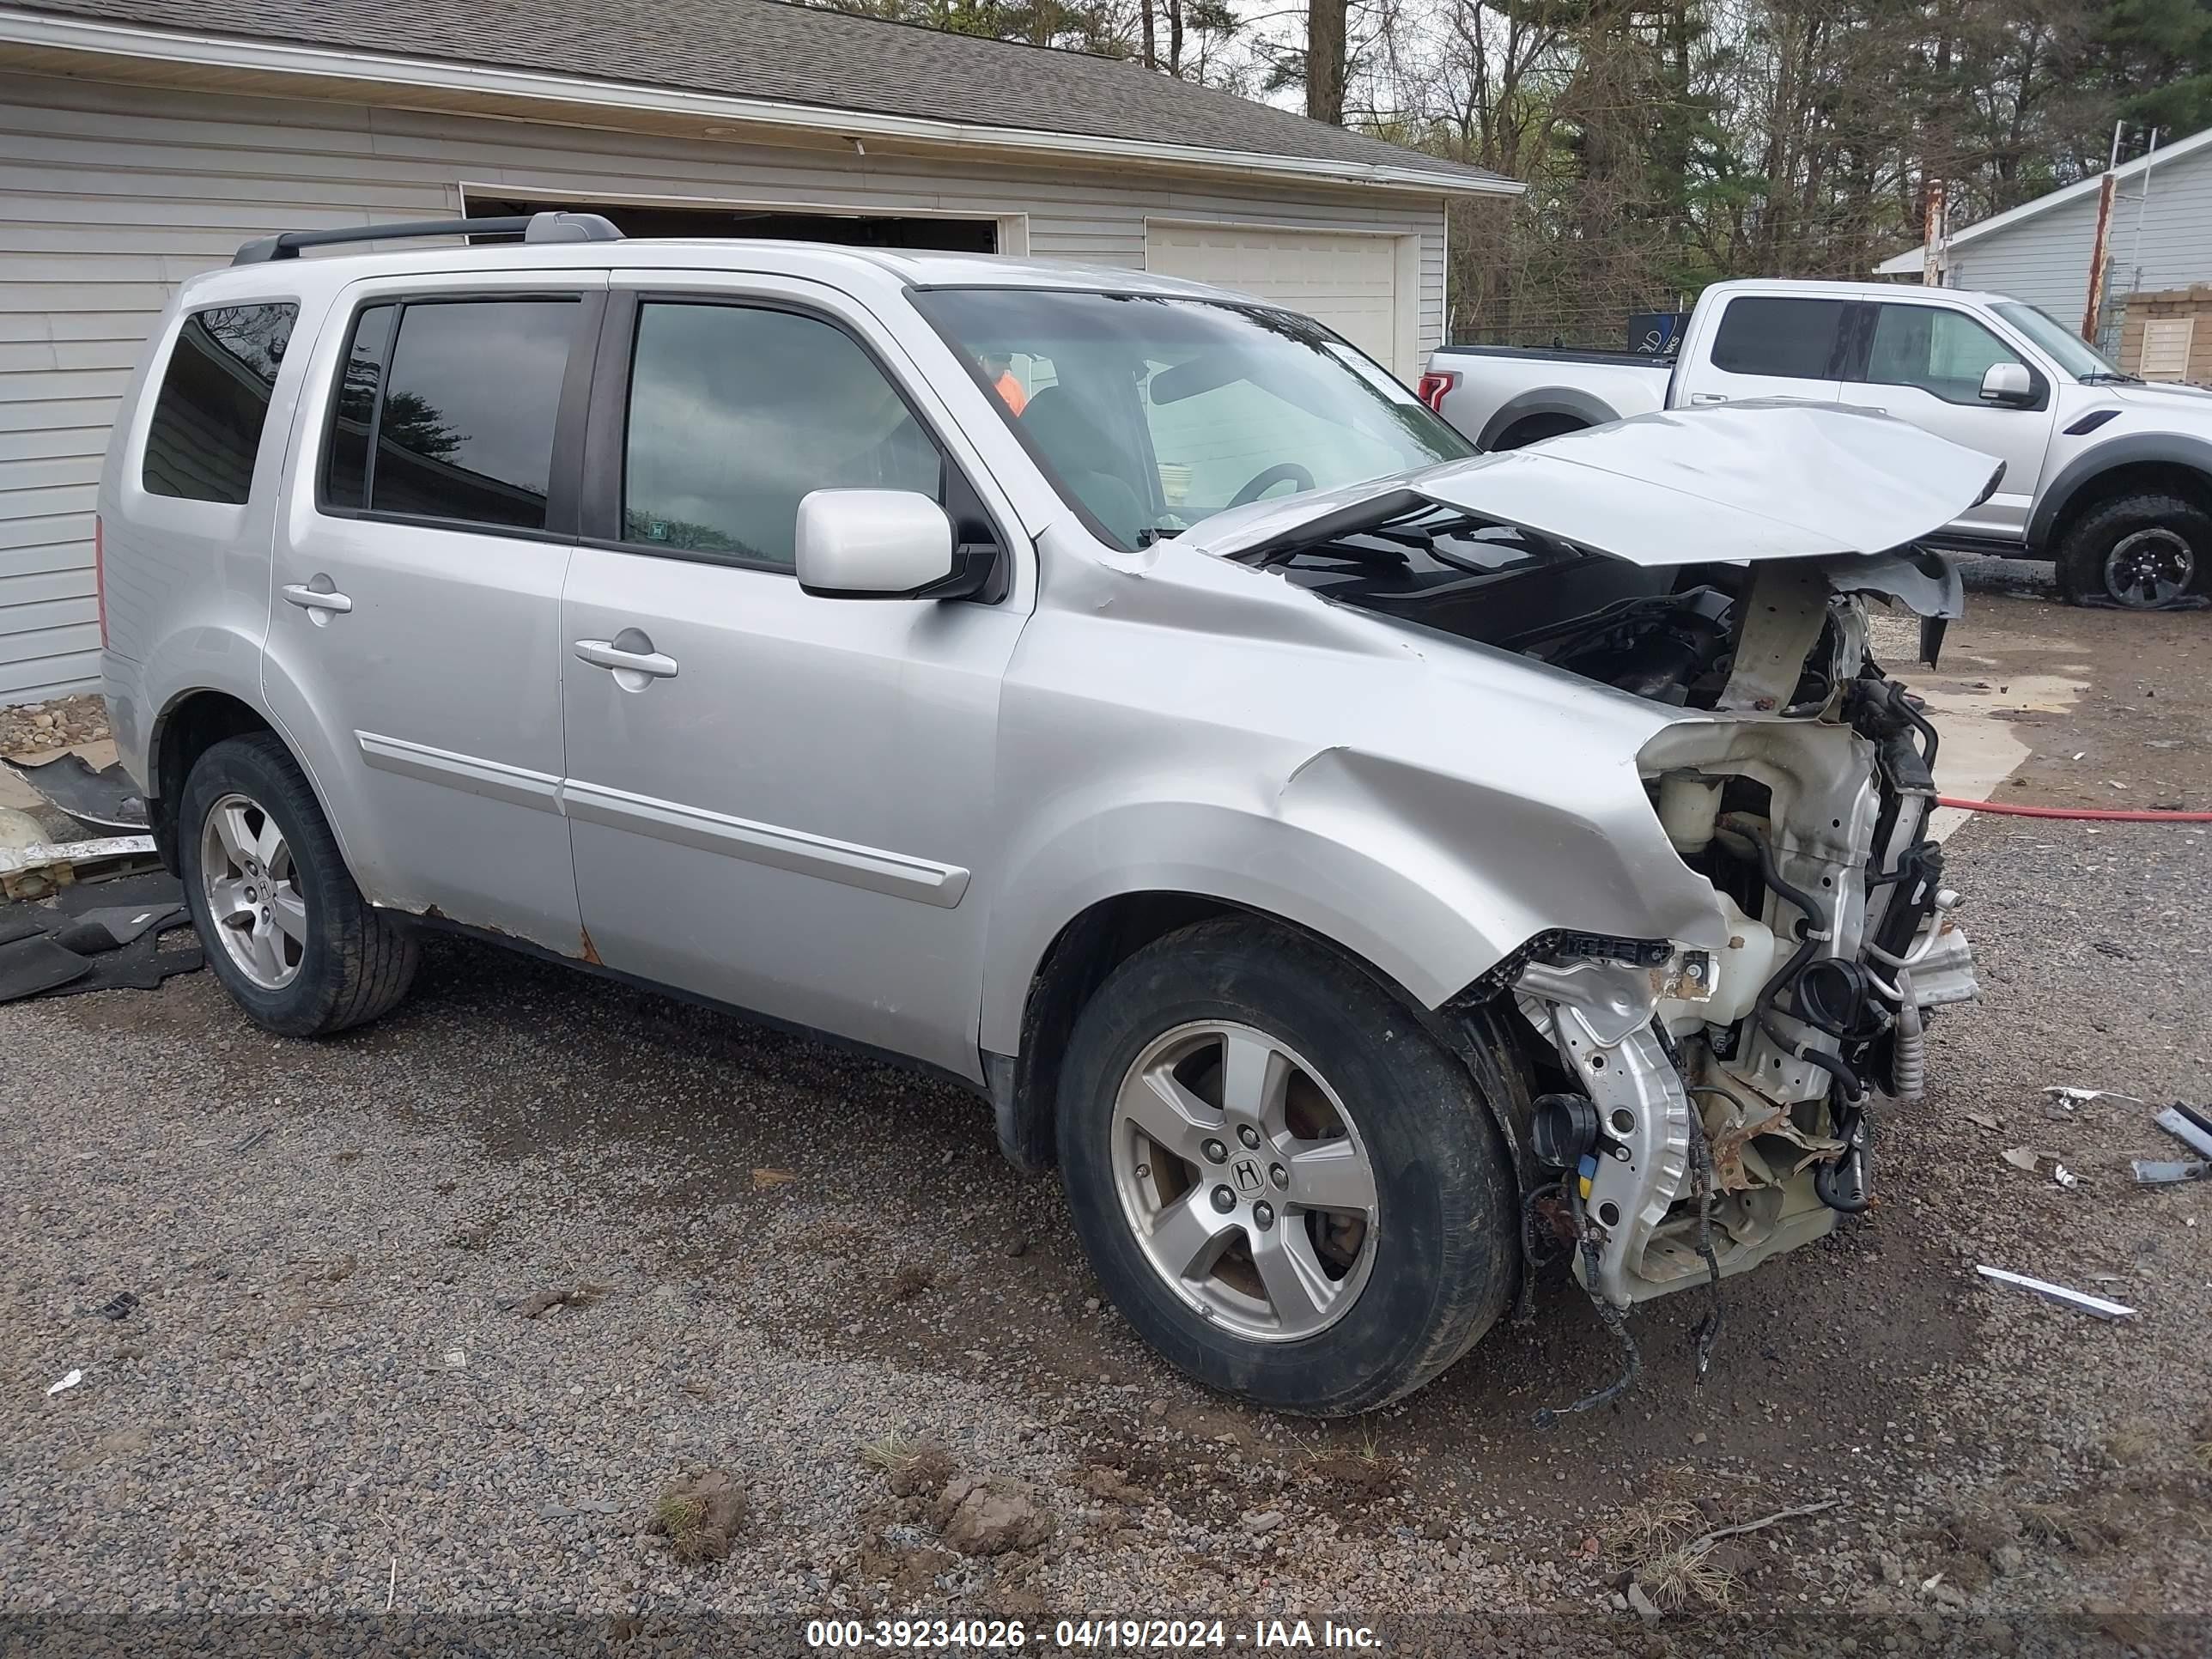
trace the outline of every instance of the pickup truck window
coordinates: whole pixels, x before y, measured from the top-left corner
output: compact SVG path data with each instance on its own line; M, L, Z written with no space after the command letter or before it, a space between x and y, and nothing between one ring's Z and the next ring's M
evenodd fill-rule
M1846 308L1842 300L1748 295L1730 300L1722 317L1710 356L1713 367L1731 374L1809 380L1834 379L1838 343Z
M632 365L623 482L623 538L629 543L713 554L787 568L793 564L796 517L800 498L817 488L865 487L917 491L939 500L943 468L937 447L894 387L853 337L829 322L785 310L723 304L647 301L641 306Z
M1471 454L1472 446L1386 374L1312 320L1267 307L1158 296L1054 290L945 289L915 293L915 302L990 393L992 403L1067 501L1110 543L1132 550L1249 501L1359 482Z
M1979 405L1981 383L1987 368L2002 362L2021 363L2020 356L1981 323L1964 313L1938 307L1906 304L1883 304L1877 307L1865 377L1867 382L1917 387L1948 402L1971 406Z

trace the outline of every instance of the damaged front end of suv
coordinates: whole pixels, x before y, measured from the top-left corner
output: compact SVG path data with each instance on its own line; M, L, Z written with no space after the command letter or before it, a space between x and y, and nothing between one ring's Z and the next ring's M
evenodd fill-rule
M1517 1011L1536 1089L1522 1157L1528 1241L1545 1224L1572 1250L1576 1273L1632 1355L1628 1376L1580 1406L1613 1397L1635 1373L1624 1313L1644 1299L1717 1281L1819 1237L1872 1201L1877 1102L1919 1098L1929 1012L1976 995L1972 962L1930 830L1937 732L1869 647L1869 599L1917 612L1928 658L1963 600L1955 569L1912 544L1996 488L1995 461L1865 412L1792 404L1649 416L1358 490L1245 515L1212 550L1282 572L1326 599L1480 644L1680 712L1641 745L1635 765L1666 847L1711 890L1704 916L1666 938L1554 930L1528 938L1462 1000ZM1699 1346L1701 1370L1717 1324L1717 1299Z

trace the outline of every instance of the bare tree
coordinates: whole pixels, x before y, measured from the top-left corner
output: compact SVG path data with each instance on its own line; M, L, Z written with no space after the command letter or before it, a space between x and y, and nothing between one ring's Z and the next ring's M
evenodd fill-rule
M1304 67L1306 112L1310 118L1336 125L1343 125L1346 88L1346 0L1308 0L1308 27Z

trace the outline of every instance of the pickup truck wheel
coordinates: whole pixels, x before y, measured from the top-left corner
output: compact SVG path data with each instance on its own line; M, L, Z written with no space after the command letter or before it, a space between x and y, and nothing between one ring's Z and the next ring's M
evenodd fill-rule
M2206 589L2207 571L2212 571L2212 516L2183 498L2160 492L2118 497L2091 509L2071 528L2057 554L2057 577L2063 594L2069 601L2148 609Z
M258 1024L281 1036L324 1036L375 1018L403 998L416 967L416 946L412 929L368 905L356 885L305 777L279 738L262 732L228 739L211 746L191 767L180 796L179 850L184 892L210 965L228 993Z
M1371 976L1317 942L1253 918L1205 921L1155 942L1115 969L1078 1018L1059 1090L1059 1142L1071 1211L1089 1259L1115 1305L1172 1363L1202 1382L1269 1408L1331 1417L1377 1407L1424 1384L1463 1353L1503 1313L1518 1270L1513 1182L1489 1114L1468 1072Z
M1545 440L1587 428L1589 422L1571 416L1548 414L1524 417L1507 428L1491 447L1488 453L1496 453L1520 448Z

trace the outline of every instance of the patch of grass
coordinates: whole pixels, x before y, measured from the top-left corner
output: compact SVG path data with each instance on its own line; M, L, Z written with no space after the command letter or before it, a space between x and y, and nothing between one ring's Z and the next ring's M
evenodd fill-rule
M929 1443L894 1433L863 1444L858 1449L857 1457L866 1466L886 1472L903 1466L925 1449Z
M1687 1504L1672 1500L1660 1499L1622 1506L1595 1529L1595 1535L1607 1554L1625 1554L1638 1561L1656 1556L1687 1536L1701 1518L1698 1510Z
M899 1497L932 1496L943 1490L957 1469L946 1449L933 1442L893 1435L861 1445L857 1455L864 1465L883 1471L891 1492Z
M727 1473L716 1470L670 1484L655 1500L652 1530L666 1538L672 1553L681 1564L694 1565L726 1559L745 1517L744 1498Z
M2061 1504L2019 1504L2015 1510L2024 1535L2035 1541L2075 1552L2090 1551L2100 1541L2096 1528L2078 1512Z
M1710 1553L1683 1546L1663 1552L1638 1567L1635 1576L1655 1603L1663 1609L1677 1609L1694 1602L1725 1612L1733 1607L1739 1583L1735 1574L1711 1559Z
M680 1551L695 1538L705 1523L707 1507L704 1500L695 1493L672 1489L662 1492L656 1503L654 1520L657 1529L670 1539L672 1546Z

